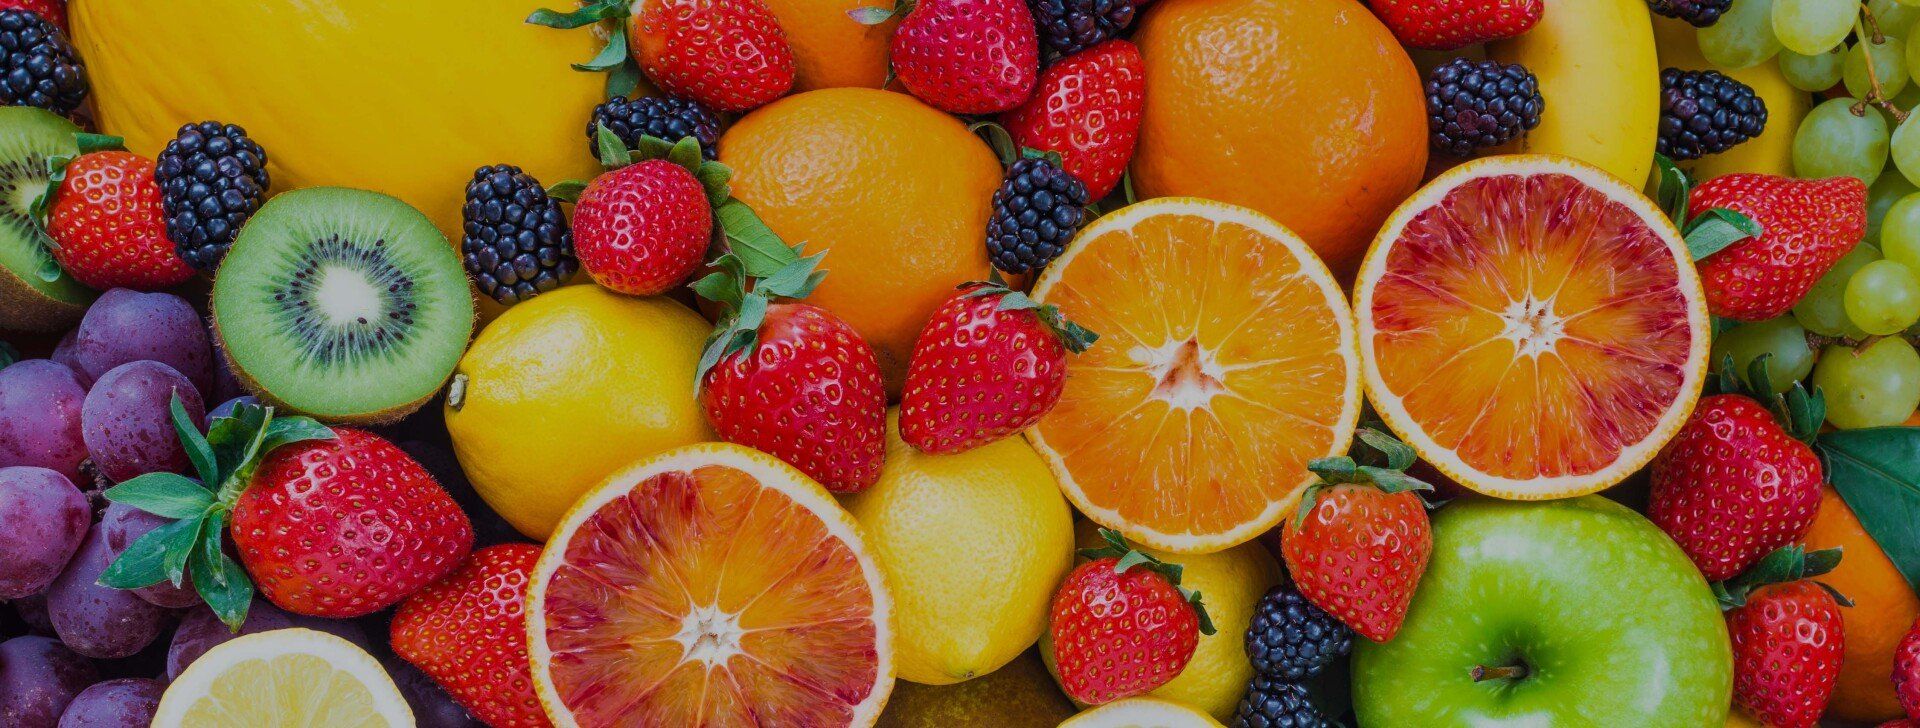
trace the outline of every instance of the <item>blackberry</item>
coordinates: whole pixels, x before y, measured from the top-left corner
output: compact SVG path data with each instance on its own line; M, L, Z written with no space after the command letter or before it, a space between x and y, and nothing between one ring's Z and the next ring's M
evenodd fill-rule
M1230 724L1231 728L1326 728L1329 724L1312 704L1303 685L1264 675L1256 675L1252 680L1247 693L1240 702Z
M1724 151L1762 133L1767 123L1768 113L1765 104L1749 86L1715 71L1685 71L1669 68L1661 72L1662 99L1657 152L1673 159L1688 160Z
M462 245L464 264L480 291L503 305L512 305L562 285L579 269L572 233L558 200L550 197L538 181L514 165L498 165L479 168L467 186Z
M1018 160L1008 169L1005 179L992 197L993 213L988 224L986 244L991 263L1001 270L1015 274L1038 270L1059 256L1083 223L1089 195L1084 183L1047 158L1031 157Z
M1425 84L1431 143L1435 149L1457 156L1469 156L1473 150L1505 143L1538 125L1544 104L1535 76L1520 64L1503 64L1493 60L1478 61L1456 58L1434 69Z
M202 271L216 268L243 225L264 203L270 183L266 153L241 127L212 121L184 125L156 159L155 178L160 187L167 234L173 240L180 257L191 266Z
M1310 602L1290 584L1283 583L1270 590L1258 603L1246 634L1245 648L1255 672L1289 681L1302 681L1317 675L1328 665L1350 651L1354 634L1347 626Z
M638 99L614 98L595 107L586 129L589 153L598 157L597 128L603 123L631 148L636 147L641 136L651 136L673 143L691 135L700 143L703 156L708 160L717 160L717 141L720 129L720 120L714 113L695 101L668 97L647 97Z
M1028 0L1043 50L1056 56L1069 55L1116 37L1133 23L1138 5L1134 0Z
M0 10L0 105L39 107L63 116L69 115L84 102L90 90L84 65L75 49L58 27L33 12L19 9Z
M1656 14L1685 21L1697 28L1707 27L1716 23L1724 12L1730 8L1733 0L1649 0L1650 9Z

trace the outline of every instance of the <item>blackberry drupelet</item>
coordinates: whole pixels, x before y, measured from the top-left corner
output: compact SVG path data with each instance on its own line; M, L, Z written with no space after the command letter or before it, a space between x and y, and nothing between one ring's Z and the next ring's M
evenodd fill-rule
M992 198L993 212L988 225L986 240L990 262L1000 270L1016 274L1039 270L1059 255L1083 223L1089 196L1085 184L1050 159L1039 157L1018 159L1008 170L1005 179Z
M1683 20L1697 28L1707 27L1716 23L1724 12L1730 8L1733 0L1649 0L1650 9L1655 13L1667 17Z
M1657 152L1673 159L1688 160L1721 152L1763 133L1769 117L1765 104L1749 86L1715 71L1685 71L1669 68L1661 73L1662 98Z
M69 115L84 102L90 90L84 65L68 39L56 26L33 12L20 9L0 10L0 105L39 107L63 116Z
M1436 150L1463 157L1477 149L1505 143L1538 126L1544 105L1535 76L1521 65L1456 58L1434 69L1427 79L1425 87L1431 143Z
M1256 675L1252 680L1247 693L1240 702L1230 724L1231 728L1326 728L1329 724L1311 703L1304 685L1264 675Z
M596 106L586 129L589 153L598 156L597 131L599 125L604 124L631 148L636 147L641 136L651 136L673 143L690 135L698 140L704 157L708 160L717 160L717 140L721 129L718 116L695 101L668 97L646 97L637 99L615 98Z
M1327 666L1351 650L1354 634L1351 629L1309 601L1290 584L1283 583L1270 590L1258 603L1246 634L1245 649L1255 672L1288 681L1299 682L1315 676Z
M1033 16L1043 50L1055 56L1069 55L1115 37L1128 28L1135 18L1137 7L1135 0L1029 0L1029 6Z
M227 252L242 226L264 203L270 183L266 153L241 127L212 121L184 125L157 158L155 178L160 187L168 237L173 240L179 257L198 270L213 270Z
M536 179L511 164L479 168L468 185L463 209L464 231L462 246L464 264L479 290L503 305L512 305L562 285L579 269L571 230L558 200L549 196Z

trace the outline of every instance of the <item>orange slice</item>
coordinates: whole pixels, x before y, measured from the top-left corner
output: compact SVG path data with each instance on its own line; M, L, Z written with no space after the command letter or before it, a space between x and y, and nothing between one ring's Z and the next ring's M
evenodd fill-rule
M854 521L819 484L771 456L736 445L708 444L673 449L619 472L574 505L548 543L533 575L528 605L529 649L537 695L557 726L872 726L894 684L889 595Z
M1445 172L1405 202L1386 223L1363 265L1354 291L1369 399L1390 428L1445 474L1478 492L1514 500L1569 497L1608 488L1648 462L1684 422L1698 398L1707 364L1709 323L1700 282L1679 233L1651 200L1598 168L1560 156L1516 155L1480 159Z
M1181 553L1215 552L1244 542L1280 522L1312 478L1305 466L1312 459L1343 453L1357 425L1361 404L1354 322L1342 292L1326 267L1296 235L1262 214L1242 207L1191 198L1160 198L1131 206L1096 221L1079 235L1036 283L1033 295L1101 335L1093 347L1069 360L1065 390L1059 404L1027 433L1073 503L1089 518L1149 546Z

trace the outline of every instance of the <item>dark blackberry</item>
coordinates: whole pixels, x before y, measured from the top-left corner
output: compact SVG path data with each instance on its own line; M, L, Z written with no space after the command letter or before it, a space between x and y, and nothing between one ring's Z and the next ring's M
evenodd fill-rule
M481 292L504 305L512 305L562 285L579 269L571 230L558 200L550 197L536 179L511 164L478 168L467 188L463 210L464 230L462 249L465 267Z
M668 97L646 97L637 99L615 98L596 106L586 129L589 153L598 157L597 128L603 123L631 148L636 147L641 136L652 136L673 144L690 135L699 141L703 155L708 160L717 160L717 142L720 130L720 120L714 113L695 101Z
M1724 12L1730 8L1733 0L1649 0L1650 9L1655 13L1667 17L1684 20L1696 28L1707 27L1716 23Z
M270 185L266 152L239 126L212 121L184 125L156 159L155 178L162 191L162 203L168 237L174 241L178 255L191 266L204 271L216 268L242 227L264 202Z
M1425 87L1431 144L1435 149L1457 156L1468 156L1476 149L1504 144L1538 125L1544 104L1535 76L1521 65L1456 58L1434 69L1428 77Z
M1256 672L1289 681L1298 682L1315 676L1327 666L1350 651L1354 634L1351 629L1309 601L1290 584L1283 583L1271 589L1257 605L1246 634L1245 650Z
M39 107L63 116L69 115L84 102L90 90L84 63L65 35L53 24L33 12L19 9L0 10L0 105Z
M1138 5L1134 0L1028 0L1043 50L1055 56L1069 55L1116 37L1133 23Z
M1009 273L1024 273L1042 268L1059 255L1081 226L1089 199L1088 191L1081 181L1047 158L1032 157L1019 160L1008 169L1005 179L992 197L993 213L988 225L986 242L990 259L994 266Z
M1231 728L1326 728L1329 724L1311 703L1304 685L1264 675L1256 675L1252 680L1247 693L1239 703L1230 724Z
M1673 159L1688 160L1724 151L1762 133L1767 123L1768 113L1765 104L1749 86L1715 71L1685 71L1669 68L1661 72L1662 99L1657 152Z

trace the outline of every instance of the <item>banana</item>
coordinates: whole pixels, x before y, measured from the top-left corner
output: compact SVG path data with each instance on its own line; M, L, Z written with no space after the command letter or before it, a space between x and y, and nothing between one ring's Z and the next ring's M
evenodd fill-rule
M1536 75L1545 104L1539 126L1500 151L1561 154L1589 162L1637 186L1648 178L1657 137L1659 110L1659 67L1649 13L1645 0L1546 0L1544 15L1533 29L1517 38L1487 44L1488 57L1506 63L1520 63Z
M1792 143L1800 121L1811 109L1813 96L1788 84L1775 61L1770 60L1745 69L1733 70L1718 69L1708 62L1699 50L1695 28L1679 20L1656 16L1653 27L1661 66L1690 70L1718 70L1752 88L1768 109L1768 121L1763 133L1726 151L1684 164L1695 177L1702 180L1737 172L1749 172L1792 177Z

